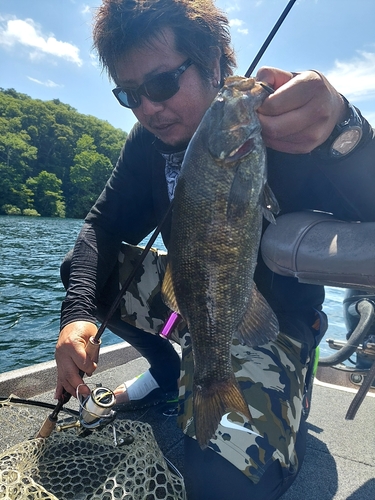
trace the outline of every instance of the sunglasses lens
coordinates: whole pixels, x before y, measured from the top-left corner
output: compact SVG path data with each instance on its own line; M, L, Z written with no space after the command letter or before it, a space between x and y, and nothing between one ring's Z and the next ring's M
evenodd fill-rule
M155 102L161 102L170 98L178 92L179 88L177 78L173 75L169 73L163 73L158 75L147 82L144 86L145 93L147 97L151 100Z
M113 88L113 92L120 104L128 108L135 108L139 106L140 104L140 100L136 92L133 92L129 90L125 91L118 87L114 89Z
M175 71L162 73L150 79L136 89L132 90L132 89L125 90L120 87L111 90L121 105L133 109L139 107L141 103L141 95L145 96L150 100L154 102L161 102L169 99L175 95L180 89L178 81L181 75L193 62L189 59Z
M134 108L139 106L141 102L139 94L130 90L126 92L128 104L128 105L130 108Z

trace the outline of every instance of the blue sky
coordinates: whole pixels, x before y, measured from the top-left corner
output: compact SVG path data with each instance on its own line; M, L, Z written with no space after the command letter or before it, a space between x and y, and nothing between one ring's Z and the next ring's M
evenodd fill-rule
M34 98L45 100L57 98L81 112L106 120L114 126L129 131L136 120L130 111L120 107L111 93L112 84L98 66L96 57L91 48L91 29L93 12L100 4L100 0L0 0L0 88L13 88ZM316 69L324 73L333 85L352 102L358 106L371 123L375 126L375 2L371 0L298 0L259 64L270 65L293 71ZM243 75L285 6L288 0L217 0L217 5L226 12L230 20L233 44L238 58L238 74Z

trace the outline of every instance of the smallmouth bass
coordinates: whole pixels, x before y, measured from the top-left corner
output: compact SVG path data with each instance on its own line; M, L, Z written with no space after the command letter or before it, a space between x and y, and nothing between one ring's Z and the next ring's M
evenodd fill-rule
M261 135L261 127L256 111L269 93L253 78L229 77L205 114L187 149L175 193L169 253L169 261L162 289L165 302L186 321L191 335L194 363L193 406L195 430L198 442L203 450L214 435L222 417L227 411L238 411L252 423L251 414L233 372L230 351L233 337L250 346L259 346L276 337L279 329L276 316L264 298L257 289L253 280L261 235L263 215L274 222L273 213L278 213L278 205L266 181L266 151Z

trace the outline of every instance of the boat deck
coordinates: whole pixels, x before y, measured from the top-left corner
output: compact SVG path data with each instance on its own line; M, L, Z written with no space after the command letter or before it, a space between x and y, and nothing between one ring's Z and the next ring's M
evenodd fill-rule
M314 386L311 411L308 421L307 453L299 475L289 491L281 498L284 500L375 500L375 394L368 395L360 408L354 421L345 421L345 414L354 395L353 389L341 388L316 380ZM49 362L0 375L0 396L16 395L54 403L53 392L56 375L54 362ZM121 383L143 372L147 367L147 362L131 347L123 343L102 350L97 373L88 380L93 383L101 383L105 386L112 389ZM152 425L156 439L165 456L183 473L183 457L182 434L176 425L175 416L168 416L167 407L159 406L150 409L128 413L123 417L146 421ZM75 400L68 404L76 409Z

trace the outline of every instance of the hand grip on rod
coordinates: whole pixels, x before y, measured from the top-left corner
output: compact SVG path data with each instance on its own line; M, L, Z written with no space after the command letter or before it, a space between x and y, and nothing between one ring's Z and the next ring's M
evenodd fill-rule
M63 390L62 398L58 402L52 413L48 416L42 425L35 438L45 438L49 437L55 428L58 419L58 415L61 410L66 403L70 400L71 394L64 389ZM86 346L86 352L92 361L96 363L98 362L101 340L96 338L92 336ZM79 374L82 378L84 375L83 370L79 370Z
M155 241L168 217L171 213L173 206L173 201L172 201L163 218L152 235L128 278L123 285L115 299L106 317L96 333L95 337L90 337L89 341L86 346L86 351L94 363L97 363L99 355L99 350L101 342L100 338L114 312L119 305L122 298L151 247ZM49 436L54 429L56 425L58 415L62 408L70 399L71 396L64 388L62 397L58 402L55 408L43 424L36 437L41 437L45 438ZM80 376L83 377L84 373L79 371Z

